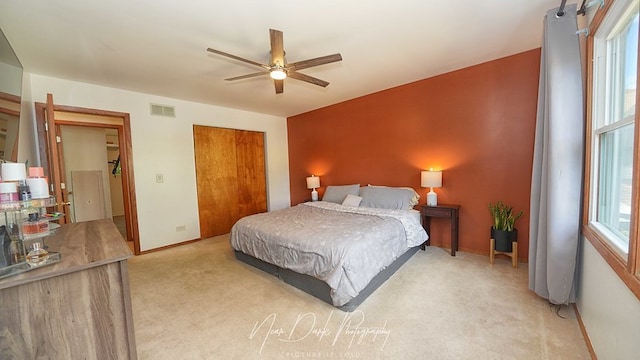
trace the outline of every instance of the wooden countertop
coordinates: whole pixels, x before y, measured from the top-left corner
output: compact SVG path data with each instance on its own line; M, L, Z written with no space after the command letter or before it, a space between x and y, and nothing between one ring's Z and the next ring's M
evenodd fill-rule
M3 289L94 267L127 259L133 255L129 248L111 219L103 219L94 221L66 224L57 229L55 234L45 238L45 243L49 251L62 253L60 262L37 269L31 270L21 274L5 278L0 280L0 289Z

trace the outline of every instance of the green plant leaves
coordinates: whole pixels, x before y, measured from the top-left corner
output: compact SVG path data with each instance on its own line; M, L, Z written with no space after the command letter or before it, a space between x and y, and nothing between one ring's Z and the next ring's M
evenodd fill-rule
M490 202L488 206L491 214L493 218L493 228L497 230L509 231L513 231L515 223L523 214L525 212L521 211L514 215L512 207L505 205L502 201L498 201L495 205Z

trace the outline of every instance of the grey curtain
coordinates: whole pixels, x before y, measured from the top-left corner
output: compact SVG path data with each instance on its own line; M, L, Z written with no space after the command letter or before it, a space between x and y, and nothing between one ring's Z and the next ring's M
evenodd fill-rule
M580 236L584 140L583 85L577 24L576 4L566 6L564 16L556 16L558 9L548 10L544 20L544 36L542 50L531 191L529 249L529 289L554 304L566 304L575 302L576 265Z

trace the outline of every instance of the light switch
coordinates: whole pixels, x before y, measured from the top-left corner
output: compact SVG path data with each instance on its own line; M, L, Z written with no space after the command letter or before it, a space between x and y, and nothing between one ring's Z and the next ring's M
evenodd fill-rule
M162 183L164 182L163 178L163 174L157 174L155 175L156 179L156 183Z

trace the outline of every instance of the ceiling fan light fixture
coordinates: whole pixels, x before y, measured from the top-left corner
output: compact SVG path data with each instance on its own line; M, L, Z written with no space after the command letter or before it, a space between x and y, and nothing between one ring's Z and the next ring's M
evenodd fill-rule
M275 68L270 71L270 77L273 79L278 80L282 80L286 78L287 77L287 73L285 69L283 68Z
M291 75L291 78L319 86L324 87L328 86L329 82L307 75L297 72L299 70L331 63L339 61L342 61L342 55L338 53L309 59L287 64L285 57L285 52L283 46L283 33L278 30L270 29L270 58L269 63L264 64L208 47L206 51L238 61L250 64L262 69L259 72L223 79L229 81L245 79L269 74L273 80L276 94L281 94L284 90L284 80Z

